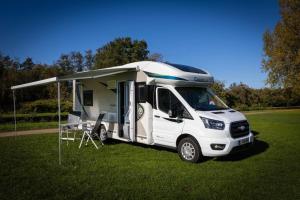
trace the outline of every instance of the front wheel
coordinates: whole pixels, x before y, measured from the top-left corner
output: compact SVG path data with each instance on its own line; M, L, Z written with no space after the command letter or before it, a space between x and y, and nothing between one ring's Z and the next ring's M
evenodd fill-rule
M179 155L182 160L194 163L197 163L200 159L202 156L201 149L198 143L194 138L190 137L185 137L187 138L183 138L179 143L177 148L178 152Z

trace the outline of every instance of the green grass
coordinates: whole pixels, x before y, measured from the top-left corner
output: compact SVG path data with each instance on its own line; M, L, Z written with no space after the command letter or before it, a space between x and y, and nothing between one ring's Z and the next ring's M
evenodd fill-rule
M22 113L18 113L17 112L16 117L17 122L33 122L50 121L58 121L58 114L56 113ZM13 117L15 116L11 113L0 113L0 123L13 123L15 118ZM66 120L68 116L68 113L66 112L62 112L61 114L61 118L62 120Z
M257 142L252 150L241 154L220 159L210 159L198 164L192 164L181 161L176 153L162 148L153 148L146 146L121 143L111 143L98 150L94 149L92 145L78 149L78 142L63 145L63 162L60 167L57 162L57 148L58 138L55 134L27 136L12 138L0 138L0 199L127 199L252 199L300 199L300 175L299 171L300 159L299 153L300 129L300 111L291 111L289 112L278 112L253 115L248 116L252 129L256 131Z
M42 129L53 128L57 128L58 126L58 122L56 121L51 121L49 122L17 122L17 130L20 131L25 130ZM14 131L14 124L12 123L0 123L0 132ZM63 124L65 122L64 120Z

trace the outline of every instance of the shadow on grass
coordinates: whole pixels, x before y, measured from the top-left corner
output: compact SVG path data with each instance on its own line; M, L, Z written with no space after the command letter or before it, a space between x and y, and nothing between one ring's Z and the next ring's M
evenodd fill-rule
M252 131L255 137L253 144L249 146L250 147L245 149L226 156L216 158L216 161L238 161L260 154L264 152L269 148L269 144L267 142L257 139L259 134L260 133L256 131Z
M251 130L251 131L255 137L260 134L258 133L260 132L254 131L256 130Z
M178 153L176 149L174 148L167 147L165 146L161 146L149 145L138 143L131 143L129 144L138 147L141 147L145 149L152 149L160 151L164 151L172 153ZM105 144L111 145L120 144L125 143L123 144L128 144L127 142L124 142L116 140L111 139L105 142ZM207 162L208 161L213 159L213 157L203 157L199 163Z
M252 132L255 138L253 144L248 146L245 146L245 148L241 150L234 153L230 154L229 155L215 158L216 161L239 161L260 154L264 152L269 148L269 144L266 142L258 139L259 132L252 130ZM141 147L147 149L152 149L160 151L166 151L168 152L177 153L177 150L163 146L148 145L139 143L130 143L130 145ZM117 140L109 139L105 141L105 144L110 145L125 144L129 144L126 142L121 141ZM214 159L213 157L204 157L201 163Z
M162 151L174 152L177 153L177 150L175 149L169 148L164 146L160 146L150 145L139 143L133 142L135 143L130 143L117 140L111 139L107 139L105 142L105 144L109 145L124 144L129 144L133 146L141 147L147 149L153 149L157 150Z

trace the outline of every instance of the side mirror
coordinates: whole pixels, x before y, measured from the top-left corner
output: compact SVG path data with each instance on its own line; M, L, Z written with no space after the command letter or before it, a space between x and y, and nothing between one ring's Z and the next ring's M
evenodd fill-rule
M169 117L172 118L178 117L177 116L175 109L170 109L168 112Z

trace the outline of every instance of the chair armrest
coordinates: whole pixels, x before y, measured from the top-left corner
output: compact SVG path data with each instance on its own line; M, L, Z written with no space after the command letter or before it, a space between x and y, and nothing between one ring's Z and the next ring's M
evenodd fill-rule
M93 128L93 126L91 122L81 122L78 124L78 128L82 130L89 130ZM84 128L83 125L86 125Z

